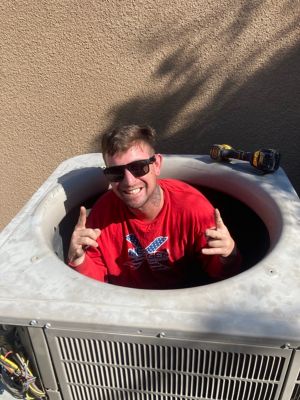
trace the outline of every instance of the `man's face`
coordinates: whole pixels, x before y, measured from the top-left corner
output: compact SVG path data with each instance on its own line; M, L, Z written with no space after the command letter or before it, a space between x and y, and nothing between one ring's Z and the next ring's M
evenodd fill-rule
M160 154L156 154L156 160L154 163L149 165L149 171L146 175L136 178L131 172L126 169L123 180L119 182L112 182L111 185L114 192L129 208L136 209L145 212L153 206L158 189L157 182L157 178L160 173L162 158ZM126 152L118 153L112 156L105 154L105 160L108 167L127 164L139 160L149 159L154 153L152 149L145 143L138 143L130 147Z

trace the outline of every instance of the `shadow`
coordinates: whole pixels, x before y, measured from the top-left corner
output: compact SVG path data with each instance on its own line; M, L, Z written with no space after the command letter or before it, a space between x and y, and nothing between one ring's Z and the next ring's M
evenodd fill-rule
M66 262L71 236L78 219L80 211L80 206L84 206L89 211L98 197L108 189L108 183L106 179L103 179L103 173L100 167L88 167L71 171L58 179L58 183L62 185L65 193L66 199L64 202L65 216L55 231L53 245L57 256Z
M270 240L269 233L265 225L258 215L244 203L229 195L207 187L194 185L194 187L206 196L216 209L220 210L223 220L235 241L242 256L242 268L238 271L231 271L229 275L222 279L229 279L234 273L240 273L252 267L265 257L270 248ZM60 182L63 186L66 194L65 208L66 214L55 231L53 242L54 251L58 257L66 262L71 235L78 220L80 205L85 206L88 212L107 188L102 187L100 191L95 192L91 197L87 197L88 189L88 181L90 187L99 189L95 183L98 179L97 168L87 168L80 171L73 171L61 177ZM188 253L184 258L178 260L172 264L172 271L177 270L177 274L171 273L169 279L164 280L169 284L163 289L187 288L215 283L215 279L211 278L199 265L199 259ZM145 289L162 289L161 282L157 280L157 287L148 285L154 285L152 273L146 271L142 275L132 274L131 264L136 266L138 262L143 262L144 258L141 253L141 257L134 256L128 260L128 268L123 270L117 277L111 275L109 283L129 287L137 287ZM108 222L104 211L104 215L97 228L103 230ZM120 223L125 216L121 212L113 223ZM127 246L124 240L122 254L127 253ZM155 259L159 254L162 260L164 256L163 251L155 253ZM84 181L86 186L83 191L78 181ZM135 243L133 249L137 250L140 246ZM145 279L147 272L150 276ZM152 254L148 255L148 261ZM78 186L81 190L78 193ZM76 179L76 183L72 179Z
M203 187L197 188L207 197L214 207L219 209L223 220L235 241L243 259L241 271L242 272L252 267L265 257L270 247L270 239L268 231L265 225L261 219L256 213L243 203L235 198L219 191L201 186Z
M176 24L171 16L164 29L152 29L152 37L138 42L135 51L139 51L142 57L154 58L163 56L149 78L157 88L154 95L138 95L112 107L108 117L110 122L107 127L108 131L118 125L135 123L152 125L158 132L158 150L164 153L195 154L207 154L213 143L227 143L238 149L253 151L264 147L277 149L282 153L281 164L296 189L300 194L300 158L298 154L300 139L298 132L300 124L300 78L299 7L299 3L288 1L281 3L278 12L285 16L275 28L270 26L265 27L265 36L256 25L263 17L263 3L256 1L250 3L245 1L240 6L229 10L222 4L216 9L204 11L187 23ZM99 149L99 138L92 144ZM256 29L255 34L251 34L251 29Z

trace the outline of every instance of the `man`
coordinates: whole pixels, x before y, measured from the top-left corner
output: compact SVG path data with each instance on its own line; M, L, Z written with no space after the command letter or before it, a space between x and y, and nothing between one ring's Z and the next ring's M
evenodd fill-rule
M240 263L240 257L234 242L219 213L199 191L185 183L172 179L158 179L162 163L162 156L154 152L155 132L153 128L134 125L130 125L116 129L102 137L102 151L106 166L104 173L111 184L111 189L99 198L87 219L86 209L81 206L79 219L72 236L69 249L69 265L85 275L101 281L123 286L148 289L168 289L192 286L203 283L202 279L219 280L231 276L236 273Z

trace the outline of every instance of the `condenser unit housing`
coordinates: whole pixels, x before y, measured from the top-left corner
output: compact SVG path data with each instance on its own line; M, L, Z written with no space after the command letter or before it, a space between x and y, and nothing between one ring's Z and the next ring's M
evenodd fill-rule
M271 174L262 174L246 162L235 160L229 163L214 162L208 156L184 155L165 155L161 177L181 179L202 190L221 211L244 256L242 273L224 281L174 290L141 290L105 284L83 276L67 266L65 260L71 233L77 220L80 204L90 208L96 198L109 189L101 168L104 163L101 154L88 154L69 159L62 163L46 181L0 235L0 333L15 331L15 335L22 344L49 400L296 400L300 400L300 242L300 200L282 168ZM8 395L0 388L0 398Z

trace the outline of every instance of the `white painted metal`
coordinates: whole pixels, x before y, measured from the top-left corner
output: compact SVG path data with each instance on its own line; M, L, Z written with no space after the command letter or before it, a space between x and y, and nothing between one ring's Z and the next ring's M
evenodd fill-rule
M201 337L219 336L225 339L233 336L264 341L275 341L280 344L287 342L296 347L300 345L300 261L299 257L300 243L300 200L282 168L272 175L260 175L247 163L240 161L224 164L212 162L208 156L183 156L175 155L165 156L162 177L172 177L217 189L237 198L246 204L261 217L269 232L271 240L271 250L257 265L233 278L215 284L186 289L155 291L132 289L100 283L75 272L64 264L54 251L58 246L56 231L60 222L69 211L91 196L107 189L107 184L99 167L103 162L101 154L87 154L70 159L61 164L29 201L23 209L0 234L0 323L27 325L61 327L73 327L124 326L134 330L149 329L159 332L164 331L196 332Z

